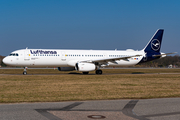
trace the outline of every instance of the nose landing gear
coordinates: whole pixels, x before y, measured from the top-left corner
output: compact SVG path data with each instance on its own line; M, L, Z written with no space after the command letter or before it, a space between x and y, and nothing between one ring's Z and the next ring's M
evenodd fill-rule
M27 75L27 67L24 67L24 70L23 75Z

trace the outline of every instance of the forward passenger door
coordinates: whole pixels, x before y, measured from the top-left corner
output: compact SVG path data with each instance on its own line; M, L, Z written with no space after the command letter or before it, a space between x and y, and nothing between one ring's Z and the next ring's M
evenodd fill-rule
M30 59L30 53L28 49L27 48L24 52L24 59L25 61L29 61Z

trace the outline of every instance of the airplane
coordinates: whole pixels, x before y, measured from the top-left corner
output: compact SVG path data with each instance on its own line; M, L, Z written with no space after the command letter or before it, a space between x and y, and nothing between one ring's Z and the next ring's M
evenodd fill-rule
M162 40L164 30L162 29L158 29L148 43L143 49L139 51L135 51L131 49L123 50L125 51L119 50L77 50L55 49L27 49L29 48L14 51L8 56L3 59L3 61L6 65L15 66L19 66L24 67L24 71L23 74L26 75L27 73L27 67L38 67L42 66L47 67L58 67L59 72L60 71L72 71L74 70L82 72L83 74L87 74L91 71L96 71L96 74L102 74L102 70L99 68L109 66L109 67L114 66L112 67L119 66L133 66L142 63L158 59L166 56L170 54L174 54L177 52L171 53L161 53L160 51Z

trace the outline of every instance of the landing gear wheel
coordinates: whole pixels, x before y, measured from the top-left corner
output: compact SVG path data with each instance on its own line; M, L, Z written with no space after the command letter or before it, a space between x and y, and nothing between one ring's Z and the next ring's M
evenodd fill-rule
M23 75L27 75L27 67L24 67L24 70Z
M96 74L100 74L98 75L102 74L102 70L96 70Z
M83 72L83 74L89 74L89 72Z
M25 71L24 70L23 75L27 75L27 72Z

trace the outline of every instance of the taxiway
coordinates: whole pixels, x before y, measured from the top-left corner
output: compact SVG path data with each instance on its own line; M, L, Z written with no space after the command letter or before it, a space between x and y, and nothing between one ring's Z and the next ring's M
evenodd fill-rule
M110 120L137 120L135 119L144 120L179 120L180 116L180 98L162 98L160 99L156 99L134 100L112 100L90 101L81 101L69 102L35 103L31 103L9 104L0 104L0 120L91 120L95 119Z

